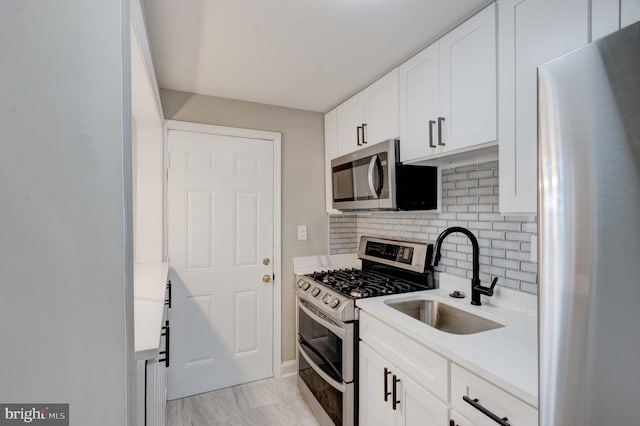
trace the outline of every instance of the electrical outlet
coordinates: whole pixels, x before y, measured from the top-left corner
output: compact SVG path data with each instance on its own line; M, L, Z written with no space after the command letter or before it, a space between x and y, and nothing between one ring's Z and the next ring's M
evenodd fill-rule
M307 239L307 226L305 225L298 225L297 230L297 239L300 241L306 241Z

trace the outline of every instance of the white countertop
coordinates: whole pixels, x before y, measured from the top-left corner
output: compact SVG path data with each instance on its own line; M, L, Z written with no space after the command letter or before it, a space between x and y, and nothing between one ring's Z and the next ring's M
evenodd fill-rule
M484 302L488 299L483 298L483 305L479 307L470 304L469 289L463 288L467 295L466 299L455 299L448 296L451 290L447 288L404 294L376 297L359 300L356 303L362 310L391 326L414 340L495 384L531 405L537 407L538 382L537 369L537 318ZM386 305L385 302L392 300L397 301L416 299L415 298L440 300L466 311L492 320L505 325L504 327L472 335L455 335L440 331L408 316Z
M135 356L137 360L152 359L158 357L160 345L160 336L163 316L168 273L168 263L135 263L134 268L134 328Z

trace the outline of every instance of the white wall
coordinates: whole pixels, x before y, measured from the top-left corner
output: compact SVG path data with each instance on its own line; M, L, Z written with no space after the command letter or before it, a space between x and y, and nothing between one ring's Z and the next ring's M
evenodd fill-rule
M0 298L0 402L69 402L71 425L126 425L131 417L127 410L134 377L132 321L131 150L129 67L129 9L128 0L59 0L54 2L37 0L3 0L0 4L0 135L2 150L0 157L0 267L2 284Z

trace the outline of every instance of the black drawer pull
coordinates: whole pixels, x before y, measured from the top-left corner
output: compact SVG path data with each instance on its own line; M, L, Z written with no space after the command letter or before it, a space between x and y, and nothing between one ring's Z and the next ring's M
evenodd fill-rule
M433 126L436 122L432 120L430 120L428 124L429 124L429 147L432 148L436 148L436 146L433 141Z
M400 381L401 380L397 379L396 375L391 376L393 380L392 393L392 406L393 410L396 410L397 406L400 402L397 398L397 385Z
M392 374L391 373L385 366L384 371L384 401L387 402L388 400L388 396L392 394L388 390L388 375Z
M497 423L502 426L511 426L509 422L507 417L501 418L486 408L479 404L479 398L472 399L465 395L462 397L464 401L471 405L478 410Z
M438 117L438 123L437 121L438 127L438 145L443 146L446 144L442 141L442 122L446 119L442 117Z
M169 309L171 309L172 299L172 287L171 280L168 280L167 284L168 294L168 299L165 299L165 305L168 305Z
M160 335L165 337L165 350L158 353L165 356L165 358L159 359L158 362L165 362L165 366L168 368L170 365L170 327L168 319L162 329L166 331Z

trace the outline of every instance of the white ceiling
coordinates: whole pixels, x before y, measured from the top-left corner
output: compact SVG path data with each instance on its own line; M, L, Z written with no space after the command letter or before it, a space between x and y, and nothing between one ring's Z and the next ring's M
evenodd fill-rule
M325 112L370 83L491 1L487 0L144 0L156 70L160 87L170 89L314 111Z

